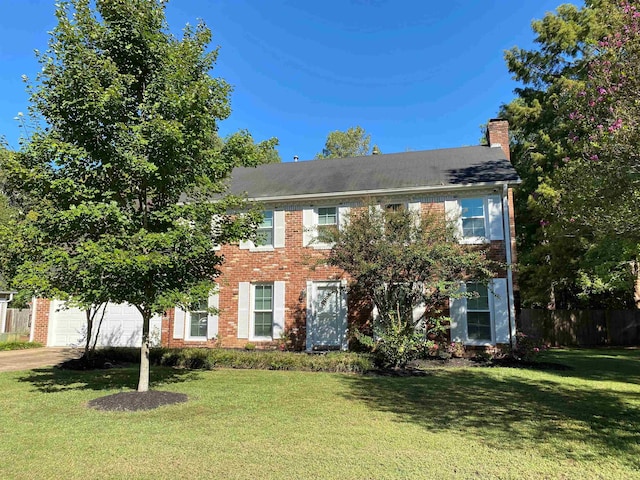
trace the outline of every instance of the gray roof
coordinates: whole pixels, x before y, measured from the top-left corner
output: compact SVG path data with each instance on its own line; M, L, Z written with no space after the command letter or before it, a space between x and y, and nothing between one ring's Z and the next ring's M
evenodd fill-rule
M328 159L298 162L262 165L255 168L237 168L233 170L230 191L236 194L247 193L249 197L254 199L330 193L339 193L436 187L470 184L515 183L520 181L518 175L501 148L484 146L465 147L397 153L338 159Z

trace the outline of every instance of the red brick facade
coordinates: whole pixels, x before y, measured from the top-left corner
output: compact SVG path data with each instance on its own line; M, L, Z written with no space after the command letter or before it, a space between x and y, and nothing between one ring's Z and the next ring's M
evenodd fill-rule
M276 248L271 251L252 251L240 248L236 245L223 245L218 253L224 256L225 260L222 266L222 275L218 278L219 292L219 314L217 339L202 341L190 341L174 338L174 311L169 311L163 319L162 336L162 344L171 347L196 346L242 348L250 341L246 338L238 338L238 291L240 282L263 283L281 281L286 282L285 293L285 332L294 339L295 347L302 350L305 346L306 326L306 291L307 281L318 281L337 280L345 277L344 273L336 268L323 265L322 261L327 251L303 246L303 217L301 208L291 208L285 212L285 248ZM357 299L349 298L348 320L349 324L366 322L370 314L370 307L359 303ZM492 241L489 245L477 246L488 251L488 258L506 265L505 241ZM443 201L431 203L423 203L421 207L422 211L432 211L444 215L445 210ZM510 196L509 208L512 244L514 235L512 196ZM273 342L255 342L259 347L274 346L278 343L275 338ZM506 277L506 269L497 272L500 277Z
M38 298L33 301L32 308L35 311L32 318L33 326L33 336L32 341L41 343L47 346L48 340L49 317L51 300L44 298Z

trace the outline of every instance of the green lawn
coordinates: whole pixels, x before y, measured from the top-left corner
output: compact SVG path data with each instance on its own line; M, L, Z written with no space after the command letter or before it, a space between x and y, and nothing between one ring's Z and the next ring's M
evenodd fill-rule
M48 369L0 374L0 479L83 478L358 479L503 478L620 479L640 478L640 350L576 350L547 352L544 360L562 362L575 368L567 371L538 371L502 368L440 369L425 377L398 378L303 372L228 370L190 372L159 367L152 371L153 388L186 393L190 401L146 412L112 413L86 409L87 400L119 391L135 385L136 369L113 370L105 372L64 372Z

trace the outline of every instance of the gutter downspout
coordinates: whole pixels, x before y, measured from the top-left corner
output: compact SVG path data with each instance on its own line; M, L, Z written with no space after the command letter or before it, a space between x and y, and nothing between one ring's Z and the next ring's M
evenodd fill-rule
M516 325L515 322L515 305L513 287L513 279L512 250L510 226L509 216L508 193L508 185L503 185L502 205L505 245L507 268L507 288L508 300L509 322L509 335L511 348L515 348Z

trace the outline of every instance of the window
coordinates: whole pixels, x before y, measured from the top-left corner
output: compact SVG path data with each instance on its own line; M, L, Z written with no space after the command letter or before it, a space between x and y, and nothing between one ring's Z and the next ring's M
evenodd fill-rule
M400 212L404 210L405 208L405 204L399 203L392 203L394 204L389 204L385 205L385 209L387 212L394 213Z
M330 231L338 226L338 216L336 207L320 207L317 211L317 217L318 239L320 243L331 243Z
M487 286L479 283L467 283L467 292L474 293L474 296L467 299L467 336L470 341L492 341L491 328L491 317L489 299L489 292Z
M256 246L268 246L273 245L274 221L274 211L265 211L263 214L263 220L260 224L257 229L257 237Z
M337 207L322 207L318 209L318 226L337 226Z
M254 284L253 323L253 337L272 337L273 323L273 285L269 284Z
M483 198L474 198L472 199L462 199L460 202L461 208L462 230L462 236L465 238L482 238L486 236L485 225L485 211Z
M208 320L208 300L203 299L192 304L189 313L189 336L193 338L196 337L200 337L207 338Z

